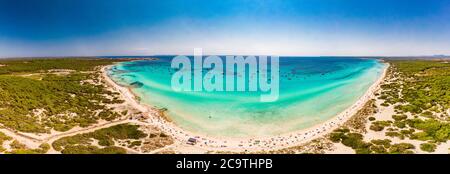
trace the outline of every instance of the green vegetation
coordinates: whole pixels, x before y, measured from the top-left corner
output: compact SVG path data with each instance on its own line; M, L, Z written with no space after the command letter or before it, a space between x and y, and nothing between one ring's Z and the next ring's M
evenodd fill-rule
M0 74L24 73L22 72L30 73L45 72L50 70L59 69L66 69L78 71L92 71L94 67L106 65L111 64L112 62L118 60L106 59L98 59L90 58L92 59L83 58L85 59L79 58L81 59L73 58L67 58L65 59L61 58L59 59L22 59L4 60L0 60L0 64L5 65L0 67Z
M394 109L397 114L392 116L394 121L392 125L399 129L387 128L391 130L386 132L386 136L397 137L401 139L408 137L415 140L428 141L420 146L421 150L428 152L433 152L436 147L436 143L445 142L450 139L450 127L448 110L450 110L450 64L437 61L401 60L403 61L389 61L392 68L389 73L391 77L395 79L390 83L382 85L382 91L378 98L384 100L383 106L394 105ZM372 124L371 130L382 130L380 124ZM411 114L413 119L408 119L407 113ZM402 146L397 149L404 150L407 146Z
M14 140L11 144L10 142L10 147L14 149L24 149L27 147L23 144L22 144L16 140Z
M40 145L39 148L35 149L29 149L27 148L23 145L18 145L20 146L15 148L10 152L7 153L14 154L43 154L47 152L50 148L50 145L46 143L44 143Z
M399 128L406 128L406 122L404 121L396 121L392 124L396 127Z
M0 152L2 152L6 150L3 148L3 144L4 142L12 139L12 138L8 136L1 132L0 133Z
M133 141L133 143L132 141L128 147L131 148L135 147L136 146L141 146L142 145L142 141Z
M405 137L404 135L398 132L394 131L389 131L385 133L386 136L393 137L398 137L398 138L403 140Z
M392 145L389 149L389 153L394 154L411 154L414 152L412 151L411 150L411 149L415 149L415 146L411 144L407 143L400 143Z
M450 83L450 64L437 61L419 61L415 60L407 61L389 61L393 67L394 71L399 73L399 80L382 86L383 90L379 98L385 100L385 104L391 105L398 104L395 108L402 112L409 112L413 114L419 114L423 113L426 115L432 115L431 111L443 113L450 108Z
M369 129L373 130L374 131L381 131L386 127L390 126L392 122L390 121L374 121L376 122L372 122L372 124Z
M408 117L405 115L393 115L392 118L396 121L400 121L405 119Z
M390 142L391 144L391 140L387 139L382 139L384 140L372 140L371 143L375 145L381 145L385 148L389 148L391 146Z
M431 143L424 143L420 145L420 149L426 152L434 152L436 148L436 145Z
M60 151L65 154L85 154L89 153L93 154L104 153L126 153L125 149L115 146L115 141L120 140L134 139L136 140L147 137L148 135L139 130L139 125L123 124L112 126L112 127L105 128L89 133L74 135L76 136L65 137L55 141L52 145L55 150ZM140 141L135 141L130 144L131 147L141 145ZM98 145L105 146L102 148L92 145L94 139L98 141Z
M1 132L0 133L0 153L2 152L10 154L42 154L47 152L50 148L50 146L49 145L45 143L40 145L39 148L35 149L29 149L23 144L16 140L14 140L10 137ZM10 148L12 149L11 151L7 151L5 152L6 149L2 146L4 145L5 141L11 141L12 139L13 141L9 143Z
M362 135L358 133L351 133L348 129L342 128L344 129L337 129L333 131L330 135L330 140L336 143L341 143L346 146L350 147L355 150L356 153L361 154L368 154L373 153L378 154L382 153L399 154L407 154L414 152L410 150L415 148L414 145L406 143L392 144L391 146L391 141L387 139L381 140L373 140L370 142L365 142Z
M111 146L103 148L99 148L95 146L89 145L67 145L61 152L64 154L126 154L126 150L122 148L113 146Z
M0 107L0 126L23 132L38 133L48 133L52 130L61 131L66 131L76 126L85 127L95 124L99 120L111 121L128 114L128 111L117 112L108 105L123 103L119 98L119 93L109 91L101 82L101 75L98 70L99 66L109 65L118 60L106 59L77 59L71 58L69 59L28 59L0 60ZM92 132L59 139L52 143L53 149L69 154L119 154L126 153L125 147L137 147L143 144L140 139L148 136L139 130L137 125L122 124ZM52 147L45 143L34 149L29 149L23 144L0 132L0 145L7 140L11 149L7 152L1 145L0 152L18 154L32 154L45 153ZM122 147L114 146L119 143ZM136 141L127 140L132 139Z
M450 139L450 123L437 120L433 119L421 120L423 119L409 119L411 120L407 120L407 124L411 127L422 131L418 132L411 135L411 139L415 139L425 141L432 140L440 142L445 142Z
M76 126L86 127L95 123L100 119L111 120L118 118L121 114L111 111L105 104L118 103L124 102L117 99L117 93L110 92L102 85L98 85L100 74L94 71L97 66L111 64L113 61L109 59L46 59L38 60L28 59L26 60L4 60L0 62L4 66L0 67L0 124L6 127L23 132L42 133L47 133L52 129L59 131L66 131ZM39 73L39 78L30 78L29 75ZM114 96L112 100L105 96ZM90 79L93 83L85 82ZM64 72L59 74L54 71ZM96 114L100 110L100 114ZM65 71L67 69L72 71Z

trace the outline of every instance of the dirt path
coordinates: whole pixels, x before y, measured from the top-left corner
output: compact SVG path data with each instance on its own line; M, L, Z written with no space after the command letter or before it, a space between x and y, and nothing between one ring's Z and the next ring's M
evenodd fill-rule
M100 129L109 127L113 126L130 122L130 120L126 118L127 119L123 119L110 122L97 125L83 129L70 132L66 132L59 134L54 135L49 137L47 137L40 141L43 141L43 143L47 143L51 144L52 143L56 140L64 137L71 136L78 134L86 133L95 131Z
M32 148L36 148L43 143L47 143L50 144L59 139L65 137L72 136L78 134L86 133L95 131L104 128L117 125L131 122L132 121L127 118L126 118L114 121L96 125L90 127L72 131L65 132L57 134L52 135L48 137L42 138L38 138L26 135L22 133L14 131L8 128L1 128L0 131L4 133L8 136L19 141L27 146L27 147Z

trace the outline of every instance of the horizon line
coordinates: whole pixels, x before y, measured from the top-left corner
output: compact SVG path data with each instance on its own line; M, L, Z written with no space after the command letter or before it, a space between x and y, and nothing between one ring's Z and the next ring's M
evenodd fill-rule
M315 56L309 55L266 55L252 54L254 55L248 54L249 55L238 54L232 55L234 54L218 54L214 56L269 56L288 57L351 57L372 58L405 58L409 57L414 58L450 58L450 55L416 55L394 56L372 56L356 55L358 56L352 55L313 55ZM28 56L6 57L0 57L0 59L7 59L28 58L102 58L123 57L146 57L169 56L176 56L180 55L187 56L194 56L194 55L172 54L157 54L153 55L113 55L91 56L77 56L73 55L69 56ZM213 56L212 54L206 54L202 56Z

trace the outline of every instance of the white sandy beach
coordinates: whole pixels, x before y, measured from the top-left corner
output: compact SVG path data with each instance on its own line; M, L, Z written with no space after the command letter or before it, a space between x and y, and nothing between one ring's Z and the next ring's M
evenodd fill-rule
M345 122L361 109L368 100L375 98L374 94L380 87L381 82L384 80L389 65L387 64L384 68L382 75L379 78L356 103L339 114L325 122L309 128L289 133L276 136L243 138L230 138L205 136L197 133L190 132L179 127L173 123L167 121L159 116L159 111L152 107L138 102L131 89L117 84L108 76L107 71L111 66L106 66L101 69L103 77L108 84L109 85L121 93L126 102L136 109L147 115L148 119L143 123L155 126L174 138L179 143L185 144L189 138L195 138L199 141L194 146L204 149L206 151L220 151L243 152L252 152L266 150L275 150L303 144L309 141L325 135L337 128Z

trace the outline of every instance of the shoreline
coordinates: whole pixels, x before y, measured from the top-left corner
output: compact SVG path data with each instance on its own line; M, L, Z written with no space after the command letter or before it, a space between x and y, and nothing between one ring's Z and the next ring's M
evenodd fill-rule
M133 107L141 112L148 117L144 123L155 126L174 138L174 140L182 144L185 144L189 138L196 138L198 142L194 145L190 145L210 151L252 152L261 151L274 150L297 146L323 136L329 133L343 124L354 115L371 99L375 97L374 94L380 87L381 82L383 82L386 76L387 71L390 65L384 62L379 62L385 64L383 72L380 76L358 100L354 104L335 116L323 122L308 128L274 136L254 137L237 138L229 137L218 137L206 136L198 133L194 133L183 129L175 124L164 119L160 114L160 110L151 106L142 103L136 98L138 98L129 87L121 86L109 77L107 72L112 65L105 66L101 68L102 77L107 83L108 87L111 87L120 92L125 101Z

